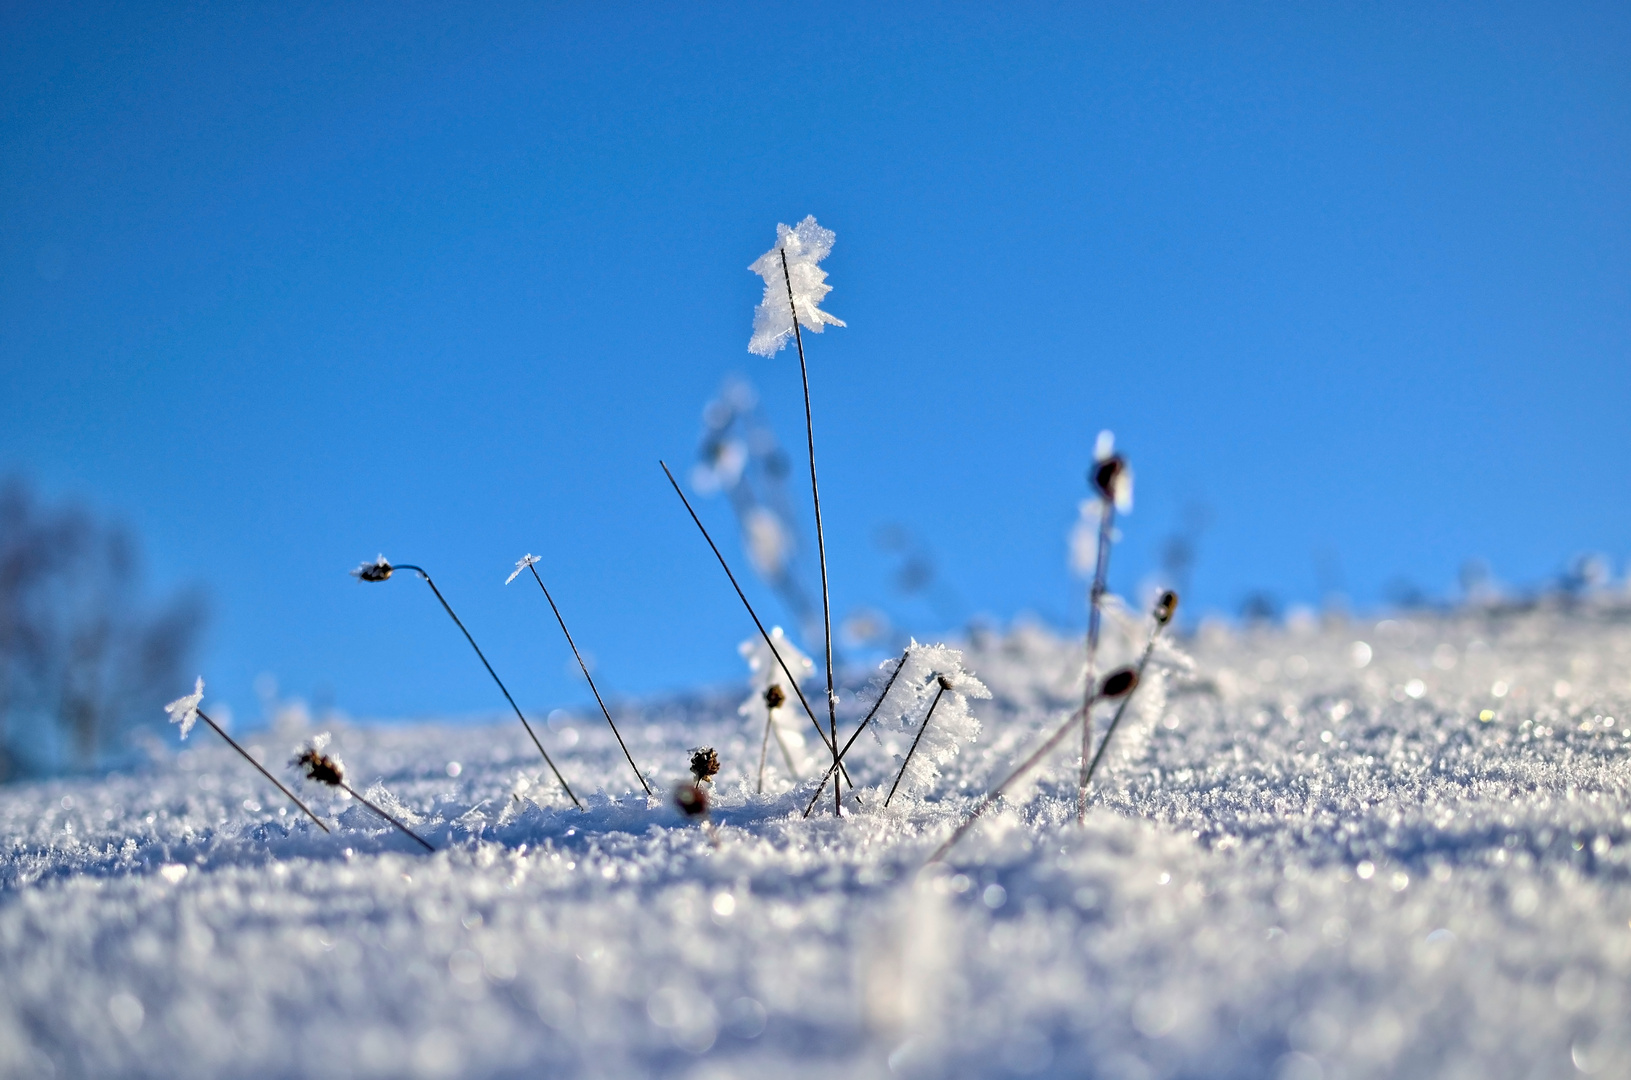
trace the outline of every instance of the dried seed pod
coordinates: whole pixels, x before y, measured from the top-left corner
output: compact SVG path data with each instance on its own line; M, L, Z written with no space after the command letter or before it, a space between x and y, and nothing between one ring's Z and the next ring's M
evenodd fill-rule
M704 747L693 750L690 760L690 770L698 783L705 783L710 782L720 769L720 762L717 754L712 747Z
M677 808L687 817L706 817L709 810L709 798L706 789L698 782L682 782L675 790L674 801Z
M290 763L302 767L307 779L331 786L341 786L344 781L343 766L337 758L323 754L317 745L308 745Z
M351 572L353 576L364 582L380 582L389 580L395 568L381 555L372 563L363 563Z
M782 707L786 701L786 695L779 684L771 684L764 692L764 700L768 709L774 709Z
M938 684L942 690L954 690L954 685L951 679L946 675L942 674L937 677Z
M1153 614L1157 623L1163 626L1167 625L1174 616L1179 600L1177 593L1172 590L1164 590L1158 598L1153 610Z
M1100 685L1100 697L1107 699L1115 699L1125 696L1135 689L1139 681L1139 675L1136 669L1131 667L1122 667L1108 674Z
M1095 464L1091 477L1092 484L1106 501L1115 502L1117 497L1116 484L1125 467L1125 459L1118 455L1112 455Z

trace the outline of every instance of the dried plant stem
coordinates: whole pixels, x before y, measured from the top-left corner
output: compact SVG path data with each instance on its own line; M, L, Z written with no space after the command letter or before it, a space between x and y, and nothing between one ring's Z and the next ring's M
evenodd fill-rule
M796 783L800 777L792 756L774 719L774 709L767 708L767 716L760 757L756 793L762 794L768 746L773 732L789 771Z
M288 788L268 771L223 729L201 710L196 710L197 717L202 720L269 781L275 786L326 833L330 832L328 826L304 803Z
M583 806L543 746L535 732L469 632L435 585L429 574L421 567L401 563L393 568L414 571L427 583L447 613L459 628L510 705L561 786L576 807L583 811Z
M923 722L909 750L886 799L884 806L888 806L903 777L911 759L929 724L936 707L947 690L945 683L941 683L933 700L927 711Z
M1090 704L1095 694L1096 655L1100 635L1102 599L1107 586L1108 565L1115 511L1114 500L1105 497L1102 501L1103 509L1098 533L1095 574L1090 591L1089 622L1086 643L1086 655L1081 766L1078 795L1078 822L1085 821L1087 802L1087 786L1090 770L1089 759L1092 748L1092 718Z
M839 764L836 725L836 697L834 691L833 652L827 565L825 559L823 526L816 472L812 413L807 368L796 306L791 285L785 248L780 251L801 370L807 425L807 440L822 591L827 699L830 733L829 749L833 752L835 765ZM842 812L841 786L834 780L835 816Z
M1075 724L1097 698L1097 693L1092 693L1084 705L1075 710L1047 741L1027 758L1007 777L987 794L970 814L928 860L928 865L938 862L1006 790L1032 769L1068 735Z
M841 768L843 759L863 731L878 712L902 669L911 649L910 644L901 657L872 708L857 727L838 754L836 762L822 778L803 814L807 818L812 811L816 801L824 789L826 781L831 778L834 768Z
M800 687L796 678L777 649L770 635L752 607L721 553L680 488L665 462L659 461L662 469L727 576L778 664L782 669L822 742L831 752L835 752L834 745L822 729ZM840 766L844 781L854 787L853 782Z
M528 563L528 568L539 585L556 618L593 693L602 712L613 732L630 765L648 798L654 794L641 773L615 724L573 639L556 604L537 571L534 563Z
M413 839L427 850L434 853L436 849L429 843L415 833L395 817L360 794L342 780L335 784L376 814L383 818L399 830Z
M1085 792L1125 713L1143 680L1143 675L1156 643L1157 639L1166 624L1158 621L1152 630L1135 668L1138 677L1133 691L1122 699L1086 772L1083 782L1083 788Z

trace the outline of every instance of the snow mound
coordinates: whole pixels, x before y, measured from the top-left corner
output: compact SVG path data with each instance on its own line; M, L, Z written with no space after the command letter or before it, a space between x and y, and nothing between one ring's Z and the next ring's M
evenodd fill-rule
M1074 825L1076 760L1060 753L1025 797L1003 804L934 872L920 867L969 806L1080 699L1081 644L1031 625L971 635L960 663L993 693L967 704L981 727L915 796L881 807L898 762L865 740L850 755L849 817L801 816L810 786L752 794L762 735L736 715L737 691L651 704L618 717L637 761L665 791L685 774L688 748L713 744L723 759L710 831L628 790L628 768L611 734L588 715L537 727L586 807L567 803L518 724L336 728L356 784L412 818L437 855L325 790L307 792L335 833L321 833L210 733L141 773L0 787L0 1076L353 1077L688 1076L1510 1077L1631 1074L1631 818L1626 747L1631 741L1631 615L1587 608L1296 622L1281 629L1203 630L1166 667L1165 701L1124 753L1106 755L1085 828ZM1137 620L1110 620L1100 667L1128 661L1143 642ZM275 772L301 733L249 732L240 741ZM843 696L844 735L865 711L858 680Z

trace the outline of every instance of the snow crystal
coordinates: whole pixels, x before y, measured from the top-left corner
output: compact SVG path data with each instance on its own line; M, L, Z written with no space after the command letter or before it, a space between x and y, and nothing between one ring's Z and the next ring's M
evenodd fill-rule
M197 678L194 692L165 705L165 711L170 715L170 722L180 724L180 739L185 740L196 722L199 714L199 705L202 699L204 690L204 682L201 676Z
M834 232L819 226L813 216L808 216L795 227L777 224L777 244L748 268L765 280L764 296L754 312L754 327L748 350L768 358L785 347L793 337L794 327L788 301L789 283L799 324L812 332L822 333L825 325L846 326L843 321L821 310L818 306L833 288L825 283L827 275L818 265L831 251L835 237ZM784 251L786 266L785 274L783 267Z
M525 570L541 561L540 557L528 553L516 562L514 569L506 579L505 584L510 584Z

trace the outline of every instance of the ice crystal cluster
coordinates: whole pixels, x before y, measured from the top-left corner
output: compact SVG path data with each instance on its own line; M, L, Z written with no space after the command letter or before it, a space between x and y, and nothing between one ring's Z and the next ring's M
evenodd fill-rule
M822 333L825 325L846 326L843 321L820 309L820 304L833 287L826 284L827 273L818 266L830 254L835 238L834 231L820 227L813 216L808 216L795 227L777 224L777 245L757 259L748 269L765 279L764 297L755 310L749 350L764 357L772 356L792 340L794 333L792 310L789 305L789 285L799 325L813 332Z
M874 676L860 697L869 710L875 705L879 706L872 722L872 735L896 764L905 763L899 791L904 794L931 792L941 778L941 768L979 735L980 723L970 709L970 699L989 699L992 694L980 680L964 669L962 652L942 644L924 645L913 640L900 658L889 661Z
M1631 608L1591 604L1357 620L1304 618L1276 628L1206 629L1182 642L1194 671L1173 667L1166 702L1138 753L1103 764L1085 826L1075 825L1076 759L1061 753L1029 792L984 820L935 874L919 867L968 806L1080 700L1081 641L1024 623L959 642L965 664L993 694L969 703L982 728L919 794L880 808L897 763L865 738L851 751L847 817L801 816L810 783L752 794L761 731L736 716L736 689L631 706L618 719L641 765L665 790L687 774L689 749L711 744L721 756L709 834L668 805L629 794L629 768L604 722L559 712L538 731L585 801L586 813L567 804L519 725L336 726L336 741L361 789L381 782L440 851L429 856L355 802L313 788L313 808L336 827L323 836L217 740L203 740L137 773L0 787L0 1077L757 1077L1451 1078L1622 1077L1631 1074ZM1133 659L1144 640L1139 619L1108 621L1100 669ZM275 769L309 731L240 731L246 748ZM865 713L858 675L840 701L841 735Z

